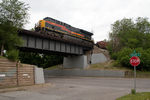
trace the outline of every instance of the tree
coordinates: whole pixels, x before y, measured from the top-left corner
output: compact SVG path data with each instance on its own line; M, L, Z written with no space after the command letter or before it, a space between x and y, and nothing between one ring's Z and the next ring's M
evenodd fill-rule
M131 19L124 18L124 19L116 21L113 25L112 23L112 29L109 35L110 39L108 46L108 51L109 49L112 58L116 60L122 65L126 67L131 68L131 66L129 62L130 56L131 53L135 50L140 53L141 53L140 59L141 59L140 67L137 67L138 70L150 71L150 36L150 23L148 20L148 18L143 18L139 17L134 21Z
M57 55L43 54L31 52L19 52L19 60L23 63L31 64L36 65L39 67L47 68L48 67L55 65L62 64L63 62L63 56L61 55Z
M27 23L28 17L28 12L29 6L23 2L16 0L2 0L2 2L0 4L0 42L1 52L1 56L3 55L3 51L4 49L9 50L11 50L15 48L16 46L21 44L21 39L19 38L17 33L18 29L22 28L25 23Z
M121 49L125 47L134 48L141 47L145 49L149 48L150 46L150 23L147 18L142 18L140 17L135 20L137 21L134 21L131 19L124 18L124 19L116 21L113 25L112 23L112 30L109 35L110 40L109 49L111 49L111 52L117 52L121 50Z

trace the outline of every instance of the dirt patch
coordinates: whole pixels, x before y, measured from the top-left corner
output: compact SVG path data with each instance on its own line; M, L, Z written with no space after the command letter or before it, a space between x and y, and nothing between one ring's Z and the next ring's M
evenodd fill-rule
M40 84L27 86L13 87L6 88L2 89L0 89L0 93L10 92L15 91L27 91L28 89L28 91L32 90L45 88L53 86L53 84L49 83L45 83L47 84Z

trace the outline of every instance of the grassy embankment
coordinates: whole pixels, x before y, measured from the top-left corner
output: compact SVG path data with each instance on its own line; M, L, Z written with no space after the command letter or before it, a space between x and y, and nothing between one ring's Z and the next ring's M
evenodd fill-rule
M93 64L88 67L87 70L89 69L90 70L120 70L131 71L131 70L124 67L115 67L115 63L117 62L111 61L104 63ZM54 65L56 66L52 66L47 68L45 68L49 70L54 69L63 69L63 66L61 65Z
M95 64L90 65L88 69L102 70L119 70L130 71L132 70L124 67L123 67L115 62L116 61L111 60L108 62Z
M129 94L125 96L123 96L115 100L150 100L150 92L141 92L143 93L130 94Z
M61 65L56 65L46 68L48 70L59 69L63 69L63 66Z

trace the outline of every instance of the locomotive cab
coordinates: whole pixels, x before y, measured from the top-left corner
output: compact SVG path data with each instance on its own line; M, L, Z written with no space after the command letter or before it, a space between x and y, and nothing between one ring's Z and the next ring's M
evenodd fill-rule
M41 20L35 25L35 29L36 31L45 30L45 20Z

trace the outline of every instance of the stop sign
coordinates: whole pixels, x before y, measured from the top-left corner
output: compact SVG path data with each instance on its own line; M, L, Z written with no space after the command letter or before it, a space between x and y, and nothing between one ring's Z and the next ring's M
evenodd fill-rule
M139 57L135 56L134 56L130 58L130 64L133 66L138 66L140 64L140 60Z

